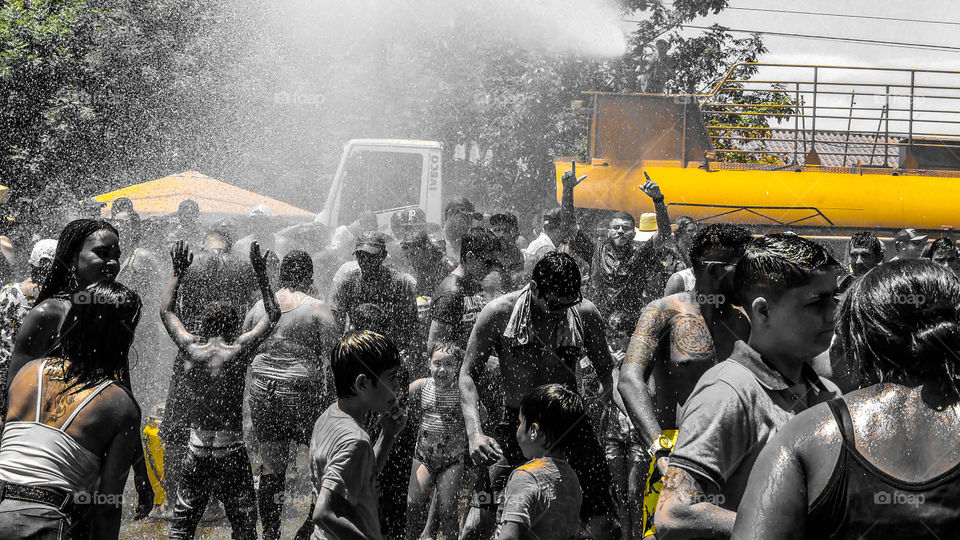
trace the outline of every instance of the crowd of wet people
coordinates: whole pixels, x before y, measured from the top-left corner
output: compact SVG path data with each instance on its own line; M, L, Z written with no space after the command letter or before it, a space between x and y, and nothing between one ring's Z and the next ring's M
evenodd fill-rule
M656 209L639 220L627 213L588 214L574 207L573 191L580 179L566 174L559 207L546 210L529 240L512 212L480 213L466 198L447 201L441 224L429 224L419 208L395 212L388 226L368 212L332 231L315 222L278 227L266 206L255 206L244 221L204 220L195 201L185 200L172 220L141 219L130 200L116 199L106 219L90 200L56 232L31 222L0 238L0 274L9 284L0 291L0 376L5 383L0 461L0 538L118 538L129 472L137 494L132 517L166 519L169 538L193 538L208 509L221 506L234 538L277 539L291 478L310 477L311 503L294 538L515 539L638 538L948 538L960 520L960 266L956 242L905 229L896 234L889 254L873 232L856 232L837 257L824 245L788 232L760 236L734 224L703 224L682 216L671 222L665 195L652 180L640 188ZM162 463L144 447L141 431L147 415L161 416ZM309 449L309 470L297 470L296 449ZM166 492L166 503L155 506L155 486Z

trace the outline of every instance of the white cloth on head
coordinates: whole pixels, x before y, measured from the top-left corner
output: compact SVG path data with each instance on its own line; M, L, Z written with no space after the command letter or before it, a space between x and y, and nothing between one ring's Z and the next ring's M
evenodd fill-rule
M32 266L40 266L43 259L53 259L55 255L57 246L57 240L48 238L37 241L33 247L29 259L29 264Z

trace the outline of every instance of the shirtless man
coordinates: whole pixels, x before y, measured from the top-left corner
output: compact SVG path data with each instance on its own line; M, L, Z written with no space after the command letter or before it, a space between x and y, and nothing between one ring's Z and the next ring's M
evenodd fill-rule
M575 364L585 355L593 363L605 389L612 389L612 361L605 335L605 324L598 310L591 302L582 299L580 288L581 274L574 259L565 253L549 252L535 265L530 285L495 299L482 310L470 336L460 374L460 393L471 458L475 464L490 465L490 479L493 493L478 494L472 504L482 504L479 499L489 497L488 504L504 489L508 474L524 460L516 441L520 402L527 393L542 384L561 383L576 389ZM586 417L575 427L578 451L568 458L581 480L584 493L580 517L590 524L595 539L612 535L612 518L615 512L609 492L611 483L603 452L591 431L590 421ZM502 396L507 411L491 437L482 431L477 387L484 385L484 368L490 355L498 356L503 377L501 388L493 390ZM461 538L483 535L489 529L494 513L489 504L484 508L472 508ZM486 391L483 397L490 398L492 392Z
M308 446L314 423L329 403L333 388L326 385L324 358L337 338L337 325L332 313L323 301L313 298L307 293L313 282L313 264L309 254L300 250L292 250L284 257L280 265L279 282L281 289L274 295L282 313L275 333L260 346L251 366L252 378L249 395L253 428L259 442L263 466L259 481L258 500L264 540L279 538L282 497L291 441ZM247 313L243 329L249 332L267 314L262 300Z
M267 312L251 331L240 334L240 307L222 302L211 302L203 309L198 336L189 332L174 311L180 279L194 259L184 241L179 240L171 251L173 271L170 282L162 298L161 319L168 333L183 355L184 384L192 402L188 415L190 425L188 450L182 465L183 472L175 497L174 517L169 535L171 539L191 539L213 491L223 501L234 539L255 539L257 517L256 498L250 464L242 434L242 413L245 376L252 351L270 335L281 315L266 274L266 257L261 255L256 241L250 247L250 257Z
M678 410L685 402L700 376L722 359L729 357L736 342L749 338L750 323L742 313L731 305L735 267L751 237L747 230L736 225L712 224L700 231L695 238L690 251L696 283L694 291L678 293L652 302L643 310L633 335L619 376L618 389L632 423L638 430L651 458L660 451L667 452L676 438ZM644 533L649 532L650 514L655 507L645 499ZM657 474L650 475L655 479L666 472L667 458L657 460ZM654 381L653 397L646 384L652 374Z

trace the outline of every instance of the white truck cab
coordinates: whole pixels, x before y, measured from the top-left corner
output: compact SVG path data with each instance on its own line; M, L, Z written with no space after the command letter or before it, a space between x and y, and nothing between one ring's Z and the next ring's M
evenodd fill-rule
M395 211L419 207L425 211L427 222L441 224L443 199L442 186L442 143L433 141L394 139L353 139L346 143L323 208L316 220L332 228L352 223L366 210L375 214L381 230L389 231L390 219Z

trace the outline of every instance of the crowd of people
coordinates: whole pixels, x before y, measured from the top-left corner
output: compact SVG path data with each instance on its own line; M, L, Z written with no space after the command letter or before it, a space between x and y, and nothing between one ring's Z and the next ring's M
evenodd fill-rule
M480 213L466 198L447 201L441 224L429 224L422 209L399 210L383 225L368 211L332 231L315 222L276 227L266 206L253 207L244 223L204 219L195 201L185 200L172 220L141 219L130 200L114 200L109 219L90 201L56 233L30 224L0 238L0 274L10 283L0 291L0 377L6 390L0 403L0 538L118 538L129 472L137 495L133 517L166 519L169 539L193 538L207 508L222 505L234 539L278 539L289 477L310 476L312 501L295 539L636 539L645 538L830 539L951 537L960 517L960 262L956 242L905 229L896 234L890 255L873 232L854 233L839 260L826 246L788 231L760 236L734 223L704 224L680 215L672 224L665 195L652 180L640 188L656 210L637 219L628 213L587 214L574 207L573 190L583 177L563 175L561 205L545 211L529 242L512 212ZM158 507L147 464L153 461L139 434L148 413L159 417L163 454L158 476L168 502ZM296 448L309 448L309 470L296 470Z

